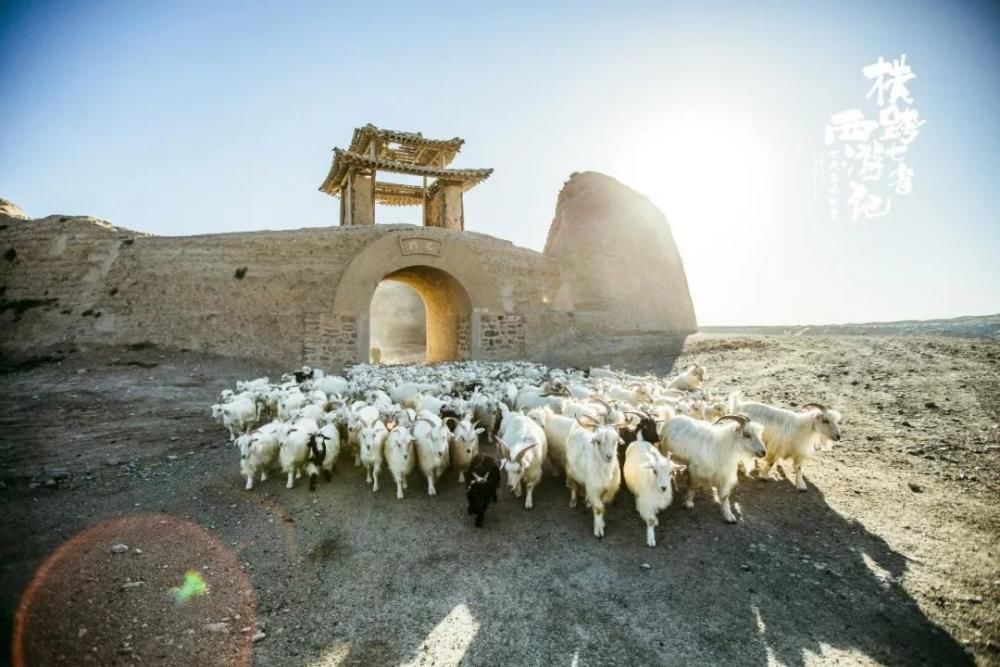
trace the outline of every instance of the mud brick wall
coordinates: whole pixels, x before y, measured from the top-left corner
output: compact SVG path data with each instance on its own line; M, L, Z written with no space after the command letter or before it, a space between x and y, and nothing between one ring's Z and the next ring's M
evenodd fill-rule
M88 217L56 216L31 220L0 212L0 351L31 350L58 343L154 344L299 365L330 366L368 360L370 299L378 283L390 275L422 285L424 302L431 298L456 329L448 329L454 358L598 360L622 346L659 353L662 343L695 331L696 324L681 260L665 218L647 199L605 175L575 173L562 189L544 253L521 248L505 240L473 232L405 225L369 225L158 238Z

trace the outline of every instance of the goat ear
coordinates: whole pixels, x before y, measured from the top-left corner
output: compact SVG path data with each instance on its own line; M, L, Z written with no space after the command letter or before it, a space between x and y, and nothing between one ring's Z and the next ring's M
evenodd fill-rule
M486 430L483 428L476 428L475 431L476 435L481 434Z
M683 464L673 464L672 472L677 473L682 472L687 469L687 465Z

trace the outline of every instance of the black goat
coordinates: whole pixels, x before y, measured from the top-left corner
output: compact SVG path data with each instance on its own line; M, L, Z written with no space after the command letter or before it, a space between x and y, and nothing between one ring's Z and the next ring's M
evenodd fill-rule
M308 447L309 491L315 491L317 482L318 472L321 468L326 456L326 448L325 439L321 442L317 441L316 435L313 435L308 442ZM329 471L323 470L325 479Z
M641 419L636 426L631 427L619 426L619 434L625 442L626 446L637 439L637 433L641 432L643 440L652 444L658 443L659 437L656 421L648 414L630 411L625 414L632 414L637 416Z
M468 514L476 516L475 527L482 527L486 510L490 502L497 502L497 489L500 483L500 470L496 460L488 455L480 454L473 458L468 469L469 475L469 481L467 489Z
M642 433L642 439L647 442L655 445L659 441L659 437L656 421L646 413L630 412L625 414L633 414L641 418L636 426L619 426L619 434L623 441L619 448L619 459L623 468L627 449L630 444L638 439L638 434Z
M458 423L464 416L450 407L445 407L441 409L440 416L451 432L454 433Z

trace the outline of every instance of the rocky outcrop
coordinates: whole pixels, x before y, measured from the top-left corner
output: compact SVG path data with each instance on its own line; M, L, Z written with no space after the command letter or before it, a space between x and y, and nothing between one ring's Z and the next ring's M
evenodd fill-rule
M665 216L647 198L610 177L596 172L573 173L560 193L544 253L561 261L563 284L553 300L555 309L575 312L577 318L599 313L600 323L593 323L595 333L622 334L654 332L691 333L698 328L681 258Z

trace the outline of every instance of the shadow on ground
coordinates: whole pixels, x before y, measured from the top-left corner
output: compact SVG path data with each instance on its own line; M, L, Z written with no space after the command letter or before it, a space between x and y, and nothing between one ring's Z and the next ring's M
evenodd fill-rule
M771 659L796 666L810 659L868 659L883 663L972 664L963 647L926 617L900 584L908 560L859 524L837 515L815 487L803 495L786 482L744 482L740 495L746 521L736 526L724 525L711 498L699 498L693 511L671 508L660 523L658 548L643 546L643 528L624 490L608 515L608 537L600 541L591 536L589 514L568 509L561 479L548 479L541 488L534 511L525 511L508 495L488 515L486 528L478 531L465 518L459 489L451 483L439 498L407 497L411 516L404 518L391 494L376 496L370 512L386 515L376 534L371 531L369 511L338 518L336 530L305 531L303 551L322 557L307 557L298 569L306 580L315 581L299 614L323 614L328 622L299 637L305 663L339 660L344 664L391 664L452 657L473 664L611 663L654 664L694 661L727 664L759 664ZM268 664L281 656L262 646Z

